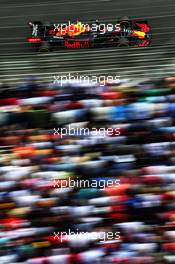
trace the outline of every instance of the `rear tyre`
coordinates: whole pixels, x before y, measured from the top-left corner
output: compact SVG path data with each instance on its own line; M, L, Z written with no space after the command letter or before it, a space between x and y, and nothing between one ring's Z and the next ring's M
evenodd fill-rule
M132 23L130 18L126 16L124 16L120 18L120 23L121 27L126 28L130 27Z
M121 47L129 47L129 40L126 38L125 37L121 37L118 42L118 45L116 46Z

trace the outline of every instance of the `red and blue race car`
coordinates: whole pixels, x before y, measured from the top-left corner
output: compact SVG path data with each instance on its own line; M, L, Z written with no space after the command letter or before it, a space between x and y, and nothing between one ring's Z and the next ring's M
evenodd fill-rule
M119 19L115 24L109 23L107 24L96 21L93 23L83 23L79 21L72 23L69 20L69 23L58 24L50 23L43 23L39 21L29 22L29 25L31 29L31 36L27 39L30 44L34 50L39 51L43 51L54 50L58 48L84 48L107 47L119 47L123 46L140 47L146 47L150 45L151 41L151 30L149 25L147 21L126 19Z

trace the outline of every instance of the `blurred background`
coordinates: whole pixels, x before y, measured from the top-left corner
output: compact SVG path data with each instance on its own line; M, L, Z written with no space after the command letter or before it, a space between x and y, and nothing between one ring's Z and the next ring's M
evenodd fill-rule
M170 0L138 1L95 0L71 1L1 1L0 22L0 263L5 264L97 264L127 263L132 264L160 264L175 263L175 139L175 75L174 64L175 60L174 1ZM98 19L102 22L115 22L116 17L125 16L147 19L152 29L153 41L149 48L107 48L79 50L61 50L49 53L32 53L26 42L29 32L27 24L30 20L52 21L56 23L79 20L90 21ZM117 81L106 81L102 83L87 81L80 82L71 80L61 83L57 76L69 75L76 76L96 76L99 81L101 76L118 76ZM87 128L90 132L89 136L77 134L61 136L56 132L71 125L75 129ZM90 183L95 181L98 186L80 187L78 184L81 179ZM106 131L110 128L110 135L106 133L100 138L100 128ZM78 185L70 187L70 179ZM94 127L99 133L92 133ZM68 235L70 231L78 234ZM63 179L66 186L61 186ZM103 182L103 188L98 184ZM115 134L116 128L120 133Z

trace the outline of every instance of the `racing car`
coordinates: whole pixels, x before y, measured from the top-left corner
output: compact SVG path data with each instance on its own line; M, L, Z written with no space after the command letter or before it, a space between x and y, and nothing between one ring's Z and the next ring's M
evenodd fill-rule
M72 23L65 23L61 24L47 23L42 23L41 21L37 21L29 22L29 24L31 31L30 37L26 40L31 44L32 49L36 51L45 51L54 50L58 48L68 48L75 49L84 48L107 47L118 47L125 46L138 47L140 46L145 47L150 45L151 41L151 30L149 25L147 21L127 19L119 19L115 24L107 24L101 23L97 20L93 23L83 23L79 21Z

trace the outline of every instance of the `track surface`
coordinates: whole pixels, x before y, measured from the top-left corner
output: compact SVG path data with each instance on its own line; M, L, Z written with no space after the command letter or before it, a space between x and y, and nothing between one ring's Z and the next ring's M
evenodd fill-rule
M142 1L134 0L56 0L58 1L34 0L26 1L12 0L0 0L0 67L1 79L16 80L29 74L39 74L44 78L55 73L66 72L85 72L89 73L100 72L108 74L112 72L122 77L129 76L138 76L143 77L149 75L157 76L175 73L174 69L175 53L175 4L174 0L146 0ZM80 20L88 22L97 19L107 23L116 21L116 18L127 15L133 18L143 18L148 19L150 26L151 24L153 39L151 48L124 49L118 48L106 49L72 50L64 50L48 54L34 54L30 52L26 42L26 38L29 32L27 24L30 20L52 21L56 23Z

